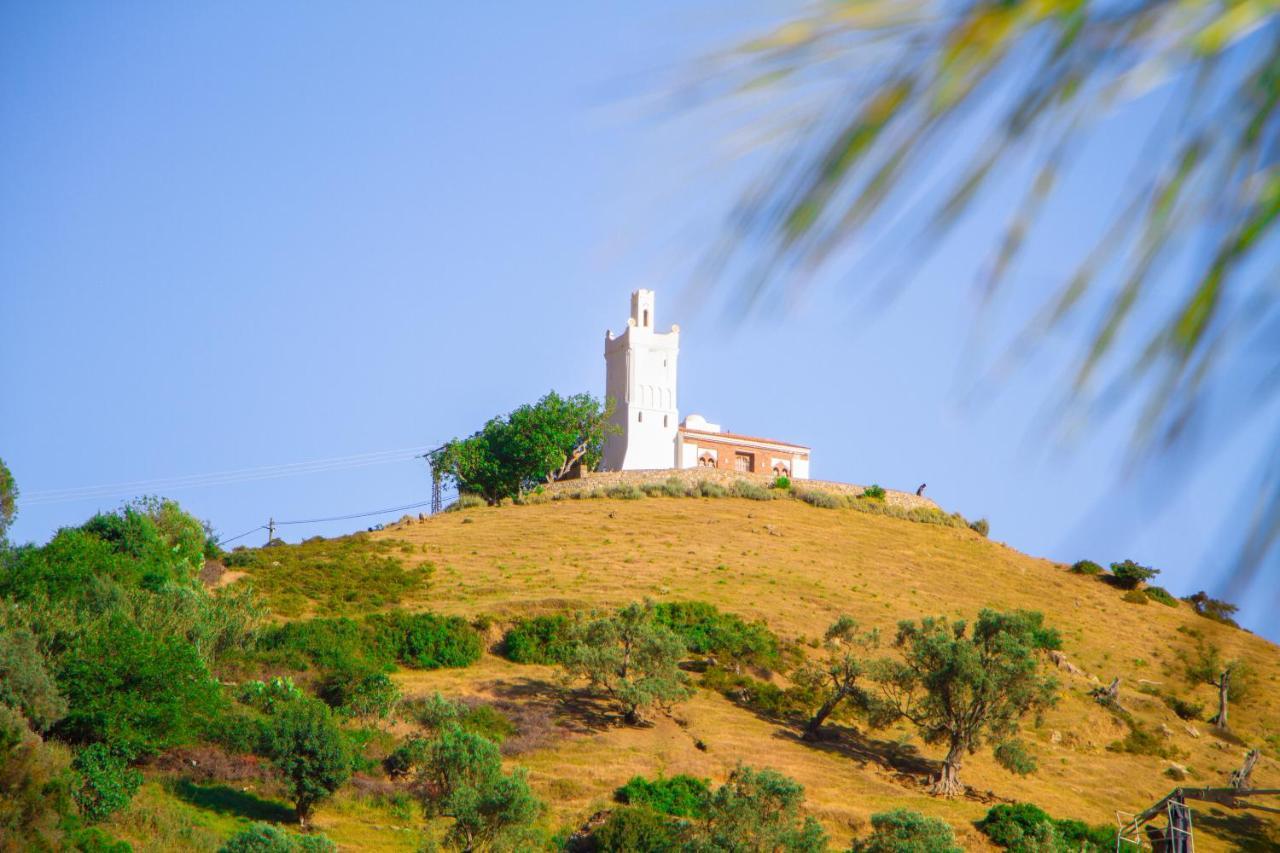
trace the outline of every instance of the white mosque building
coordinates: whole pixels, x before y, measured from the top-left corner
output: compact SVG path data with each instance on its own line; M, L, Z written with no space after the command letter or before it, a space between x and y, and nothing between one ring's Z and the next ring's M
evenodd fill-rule
M605 397L614 403L613 420L622 430L606 438L601 468L610 471L706 467L803 479L809 478L810 448L801 445L725 431L701 416L691 413L682 423L678 416L677 379L680 328L675 324L664 334L656 330L654 292L643 289L631 293L631 310L626 329L618 337L607 331L605 343L606 377Z

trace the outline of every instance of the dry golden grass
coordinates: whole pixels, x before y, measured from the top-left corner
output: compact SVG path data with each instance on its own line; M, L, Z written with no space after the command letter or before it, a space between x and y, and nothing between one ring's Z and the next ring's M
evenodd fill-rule
M1258 677L1252 700L1231 711L1235 731L1252 746L1280 728L1280 649L1254 635L1198 617L1187 606L1133 605L1110 586L962 530L783 501L759 502L734 499L649 498L641 500L585 500L465 510L395 527L377 535L413 544L407 563L432 562L437 570L428 586L406 598L404 606L452 614L497 617L617 605L641 598L704 600L747 618L761 618L783 637L814 639L841 612L891 634L896 621L930 614L972 619L981 607L1037 609L1061 632L1071 661L1105 681L1121 676L1123 704L1148 726L1172 730L1169 740L1193 774L1186 785L1220 785L1240 762L1244 747L1222 742L1201 722L1197 739L1159 699L1136 692L1142 679L1212 706L1212 689L1185 684L1176 654L1193 646L1188 627L1250 665ZM622 727L588 700L556 705L557 674L551 668L515 665L489 655L467 670L400 673L397 677L409 696L430 692L549 704L563 723L552 742L511 760L529 768L535 789L550 802L556 824L577 823L608 804L612 791L634 774L691 773L721 781L737 762L776 768L805 784L808 806L840 843L863 831L871 814L898 805L946 818L967 849L983 849L984 840L971 825L990 805L975 799L940 800L924 793L921 770L940 755L904 728L886 732L845 732L838 742L809 746L788 730L705 690L648 729ZM1163 775L1169 760L1108 752L1104 747L1125 734L1125 727L1087 697L1089 681L1062 673L1062 701L1025 734L1040 759L1040 772L1021 779L998 768L987 752L969 758L962 773L968 785L1002 799L1033 801L1056 816L1112 824L1117 810L1139 811L1176 785ZM1280 844L1277 823L1252 824L1238 813L1197 808L1197 840L1202 850L1229 849L1233 843ZM1257 786L1280 786L1280 767L1266 755L1253 775ZM331 813L318 821L343 836L341 815ZM360 846L383 846L376 833L361 833ZM404 844L400 831L385 838L387 850ZM1243 830L1267 835L1242 842Z

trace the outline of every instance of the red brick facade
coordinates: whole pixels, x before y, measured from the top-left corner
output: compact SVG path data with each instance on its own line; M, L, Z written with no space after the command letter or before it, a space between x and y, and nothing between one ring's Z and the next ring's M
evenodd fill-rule
M797 460L808 460L809 450L804 447L729 433L706 433L694 430L682 429L683 444L697 446L697 467L707 467L744 473L771 474L775 476L791 476Z

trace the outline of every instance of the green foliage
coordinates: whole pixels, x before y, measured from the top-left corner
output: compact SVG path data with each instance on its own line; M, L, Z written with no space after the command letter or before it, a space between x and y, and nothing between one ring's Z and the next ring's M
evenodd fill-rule
M1170 607L1178 607L1178 600L1170 594L1167 590L1159 586L1148 586L1143 590L1148 598Z
M1115 584L1123 589L1136 589L1159 574L1159 570L1143 566L1127 558L1124 562L1111 563L1111 571Z
M737 480L732 487L732 494L736 497L760 501L774 500L778 496L768 487L745 480Z
M791 479L784 475L776 477L772 485L773 488L781 490L789 490L791 487Z
M16 514L16 504L19 492L16 482L10 470L1 458L0 460L0 542L4 542L8 530Z
M958 774L961 758L988 742L1001 743L1016 735L1022 716L1039 711L1056 701L1057 681L1039 674L1038 652L1061 645L1057 632L1044 626L1041 613L1026 611L1001 612L982 610L970 635L964 622L951 623L940 617L899 623L896 643L902 650L902 661L884 660L876 664L875 678L882 686L882 699L873 707L875 721L882 723L902 717L914 723L927 743L947 743L948 751L941 776L935 785L936 792L951 795L960 789Z
M1102 566L1095 562L1088 560L1080 560L1073 564L1070 569L1073 573L1092 576L1100 575L1103 570Z
M682 835L685 829L682 823L643 807L628 807L611 810L608 818L592 835L592 841L598 853L664 853L680 849Z
M571 624L568 618L562 615L552 615L520 619L505 634L502 646L503 655L513 662L529 664L553 664L562 663L566 660L572 645Z
M1114 849L1115 830L1105 826L1093 827L1076 820L1056 820L1034 804L1029 803L997 804L976 825L995 845L1019 853L1040 853L1045 850L1054 853L1072 853L1077 850L1086 853L1100 853Z
M283 705L267 726L264 736L264 750L280 773L294 802L299 822L305 824L316 804L332 795L351 775L352 759L347 741L328 707L320 702L308 699Z
M633 806L643 806L657 813L674 817L701 818L705 813L710 791L707 781L685 774L679 774L673 777L650 780L636 775L614 793L618 801Z
M643 712L654 705L665 706L687 699L692 693L687 676L677 668L685 653L684 645L676 634L656 621L653 604L632 603L611 615L602 616L575 626L573 649L565 666L569 673L587 679L592 687L611 697L620 707L628 724L643 722Z
M429 460L434 472L457 487L458 491L478 494L491 504L521 496L541 482L550 482L567 474L578 463L586 470L593 470L599 462L606 433L618 429L609 423L610 409L586 393L563 397L552 391L534 404L522 406L503 417L495 417L469 438L452 440L431 454Z
M516 726L506 715L491 705L473 704L447 699L438 692L426 697L406 702L403 707L413 719L426 729L439 733L455 727L478 735L499 744L517 732Z
M532 825L544 810L545 805L532 794L522 770L509 774L502 773L500 756L496 745L483 736L454 727L448 727L431 743L423 770L423 778L427 783L420 790L429 813L452 817L455 821L448 831L447 840L463 849L508 844L529 834Z
M270 824L257 823L241 831L232 837L219 849L219 853L336 853L338 847L324 835L301 835L290 833Z
M848 506L847 501L841 496L833 493L811 488L804 488L794 487L791 492L793 496L812 506L827 509L838 509Z
M480 658L483 649L480 636L465 619L455 616L442 616L430 613L411 614L403 611L396 611L391 613L371 615L365 620L373 630L377 647L384 650L405 666L422 669L457 668L469 666Z
M842 614L826 631L823 638L825 655L821 660L807 662L793 674L793 680L812 697L812 715L806 724L804 736L810 740L817 738L822 724L845 700L854 699L864 703L865 694L857 682L864 675L866 667L865 654L880 643L877 631L860 632L854 619Z
M0 630L0 705L7 705L18 710L37 731L46 731L67 713L67 704L37 647L36 637L26 628L15 626L6 630Z
M1126 717L1125 721L1129 728L1125 738L1113 742L1107 746L1107 750L1112 752L1154 756L1164 758L1177 758L1177 750L1157 734L1144 726L1132 717Z
M771 769L757 770L739 765L724 784L714 791L708 801L704 819L692 825L686 849L692 851L756 850L787 851L791 853L817 853L826 849L827 837L818 822L812 817L800 818L804 795L803 786L791 779Z
M273 713L283 705L303 698L304 694L294 683L292 678L276 676L265 682L260 680L246 682L240 686L237 695L237 701L268 714Z
M784 722L810 714L815 704L807 691L797 688L785 690L774 684L718 667L711 667L702 676L702 686L720 692L737 703L768 719Z
M1184 599L1190 603L1197 614L1209 619L1236 627L1239 627L1232 615L1238 611L1237 606L1228 602L1210 597L1202 590Z
M644 491L636 485L627 483L620 483L608 487L604 491L604 496L613 499L634 500L644 498L646 495Z
M408 594L424 588L432 573L431 565L406 568L399 554L403 542L386 539L373 539L365 532L329 540L319 538L298 544L235 550L224 559L227 567L247 571L257 590L266 596L274 611L287 616L298 616L313 606L326 613L341 614L371 610L397 604Z
M779 640L762 621L746 622L736 615L724 613L713 605L705 602L660 602L652 607L654 622L670 629L681 639L688 651L723 658L738 664L769 665L776 663L779 655Z
M1034 756L1030 753L1025 742L1018 739L1013 739L998 744L994 750L994 756L997 762L1008 771L1017 775L1029 775L1037 771L1037 762Z
M984 518L974 521L969 525L970 529L982 536L986 538L989 534L990 526L988 520Z
M859 497L876 500L884 500L886 496L886 492L884 488L877 484L872 484L863 490Z
M196 648L188 642L147 632L120 614L115 614L84 638L67 654L58 677L70 708L56 730L74 740L85 742L105 741L141 757L190 740L202 721L215 713L223 704L218 686Z
M77 753L72 765L79 776L79 782L73 793L74 799L85 819L91 822L100 822L128 804L142 782L142 773L128 767L128 754L104 744L96 743L85 747Z
M1125 594L1121 597L1123 601L1130 603L1141 605L1146 605L1150 600L1144 590L1132 589L1125 592Z
M906 809L895 809L888 812L875 813L871 816L872 832L868 837L855 840L849 853L961 853L962 849L956 842L952 828L946 821L938 818L928 817Z
M1184 700L1170 693L1164 693L1161 698L1170 709L1181 719L1190 721L1203 719L1204 703L1195 703Z
M321 683L319 694L325 702L345 717L367 720L387 718L400 700L401 690L385 673L356 670L335 670L327 675Z
M710 481L704 480L699 482L692 492L692 496L696 497L715 498L721 498L729 496L729 491L717 483Z
M28 728L26 720L14 709L0 704L0 840L14 850L54 850L60 848L64 820L76 810L71 792L77 780L76 774L70 769L71 757L64 745L46 741Z

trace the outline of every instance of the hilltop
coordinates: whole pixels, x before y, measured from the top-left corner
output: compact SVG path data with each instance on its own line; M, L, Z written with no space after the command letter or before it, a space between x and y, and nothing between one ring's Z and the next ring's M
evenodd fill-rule
M1250 745L1265 752L1252 779L1256 787L1280 786L1274 732L1280 731L1280 649L1254 634L1198 616L1186 602L1135 604L1107 583L990 540L937 509L909 518L792 500L663 496L662 489L613 484L612 497L573 499L568 493L537 495L527 505L473 506L347 538L239 552L218 584L256 586L282 621L402 609L462 617L483 631L487 649L477 663L461 669L399 670L392 676L408 698L434 694L495 706L515 723L515 738L505 749L508 765L528 768L533 790L548 802L553 826L577 826L613 804L612 792L632 777L687 773L720 783L737 764L774 768L804 784L807 808L839 844L866 832L870 814L903 806L948 820L965 849L990 848L973 824L996 802L1032 801L1056 817L1113 825L1116 811L1138 812L1176 785L1170 767L1186 768L1188 786L1222 785ZM705 602L748 620L757 620L800 649L815 647L826 626L842 613L891 636L896 622L934 614L971 621L982 608L1038 610L1063 638L1061 663L1045 662L1061 681L1060 699L1038 724L1028 719L1022 734L1039 758L1039 772L1020 778L998 767L987 749L965 760L969 796L946 801L929 795L923 782L942 754L903 725L875 731L854 717L840 721L827 741L803 743L797 730L723 691L704 688L646 728L626 727L604 707L568 689L555 667L512 663L498 654L504 629L522 617L613 608L642 599ZM341 845L353 849L414 849L422 823L383 780L368 780L317 810L315 826ZM212 839L245 822L245 810L157 782L148 782L131 813L115 819L114 831L141 849L164 843L152 834L157 821L180 823L189 838ZM1256 682L1253 697L1232 708L1233 729L1242 740L1219 737L1206 722L1179 719L1166 696L1213 708L1214 690L1185 682L1181 660L1201 643L1215 643L1226 656L1246 660ZM1205 850L1280 843L1280 826L1241 812L1196 806L1197 843ZM1122 703L1142 728L1155 734L1168 757L1108 750L1128 734L1126 724L1089 697L1090 690L1119 676ZM271 794L244 801L270 817ZM756 677L786 685L778 673L756 672ZM411 729L401 722L387 731L401 737Z

